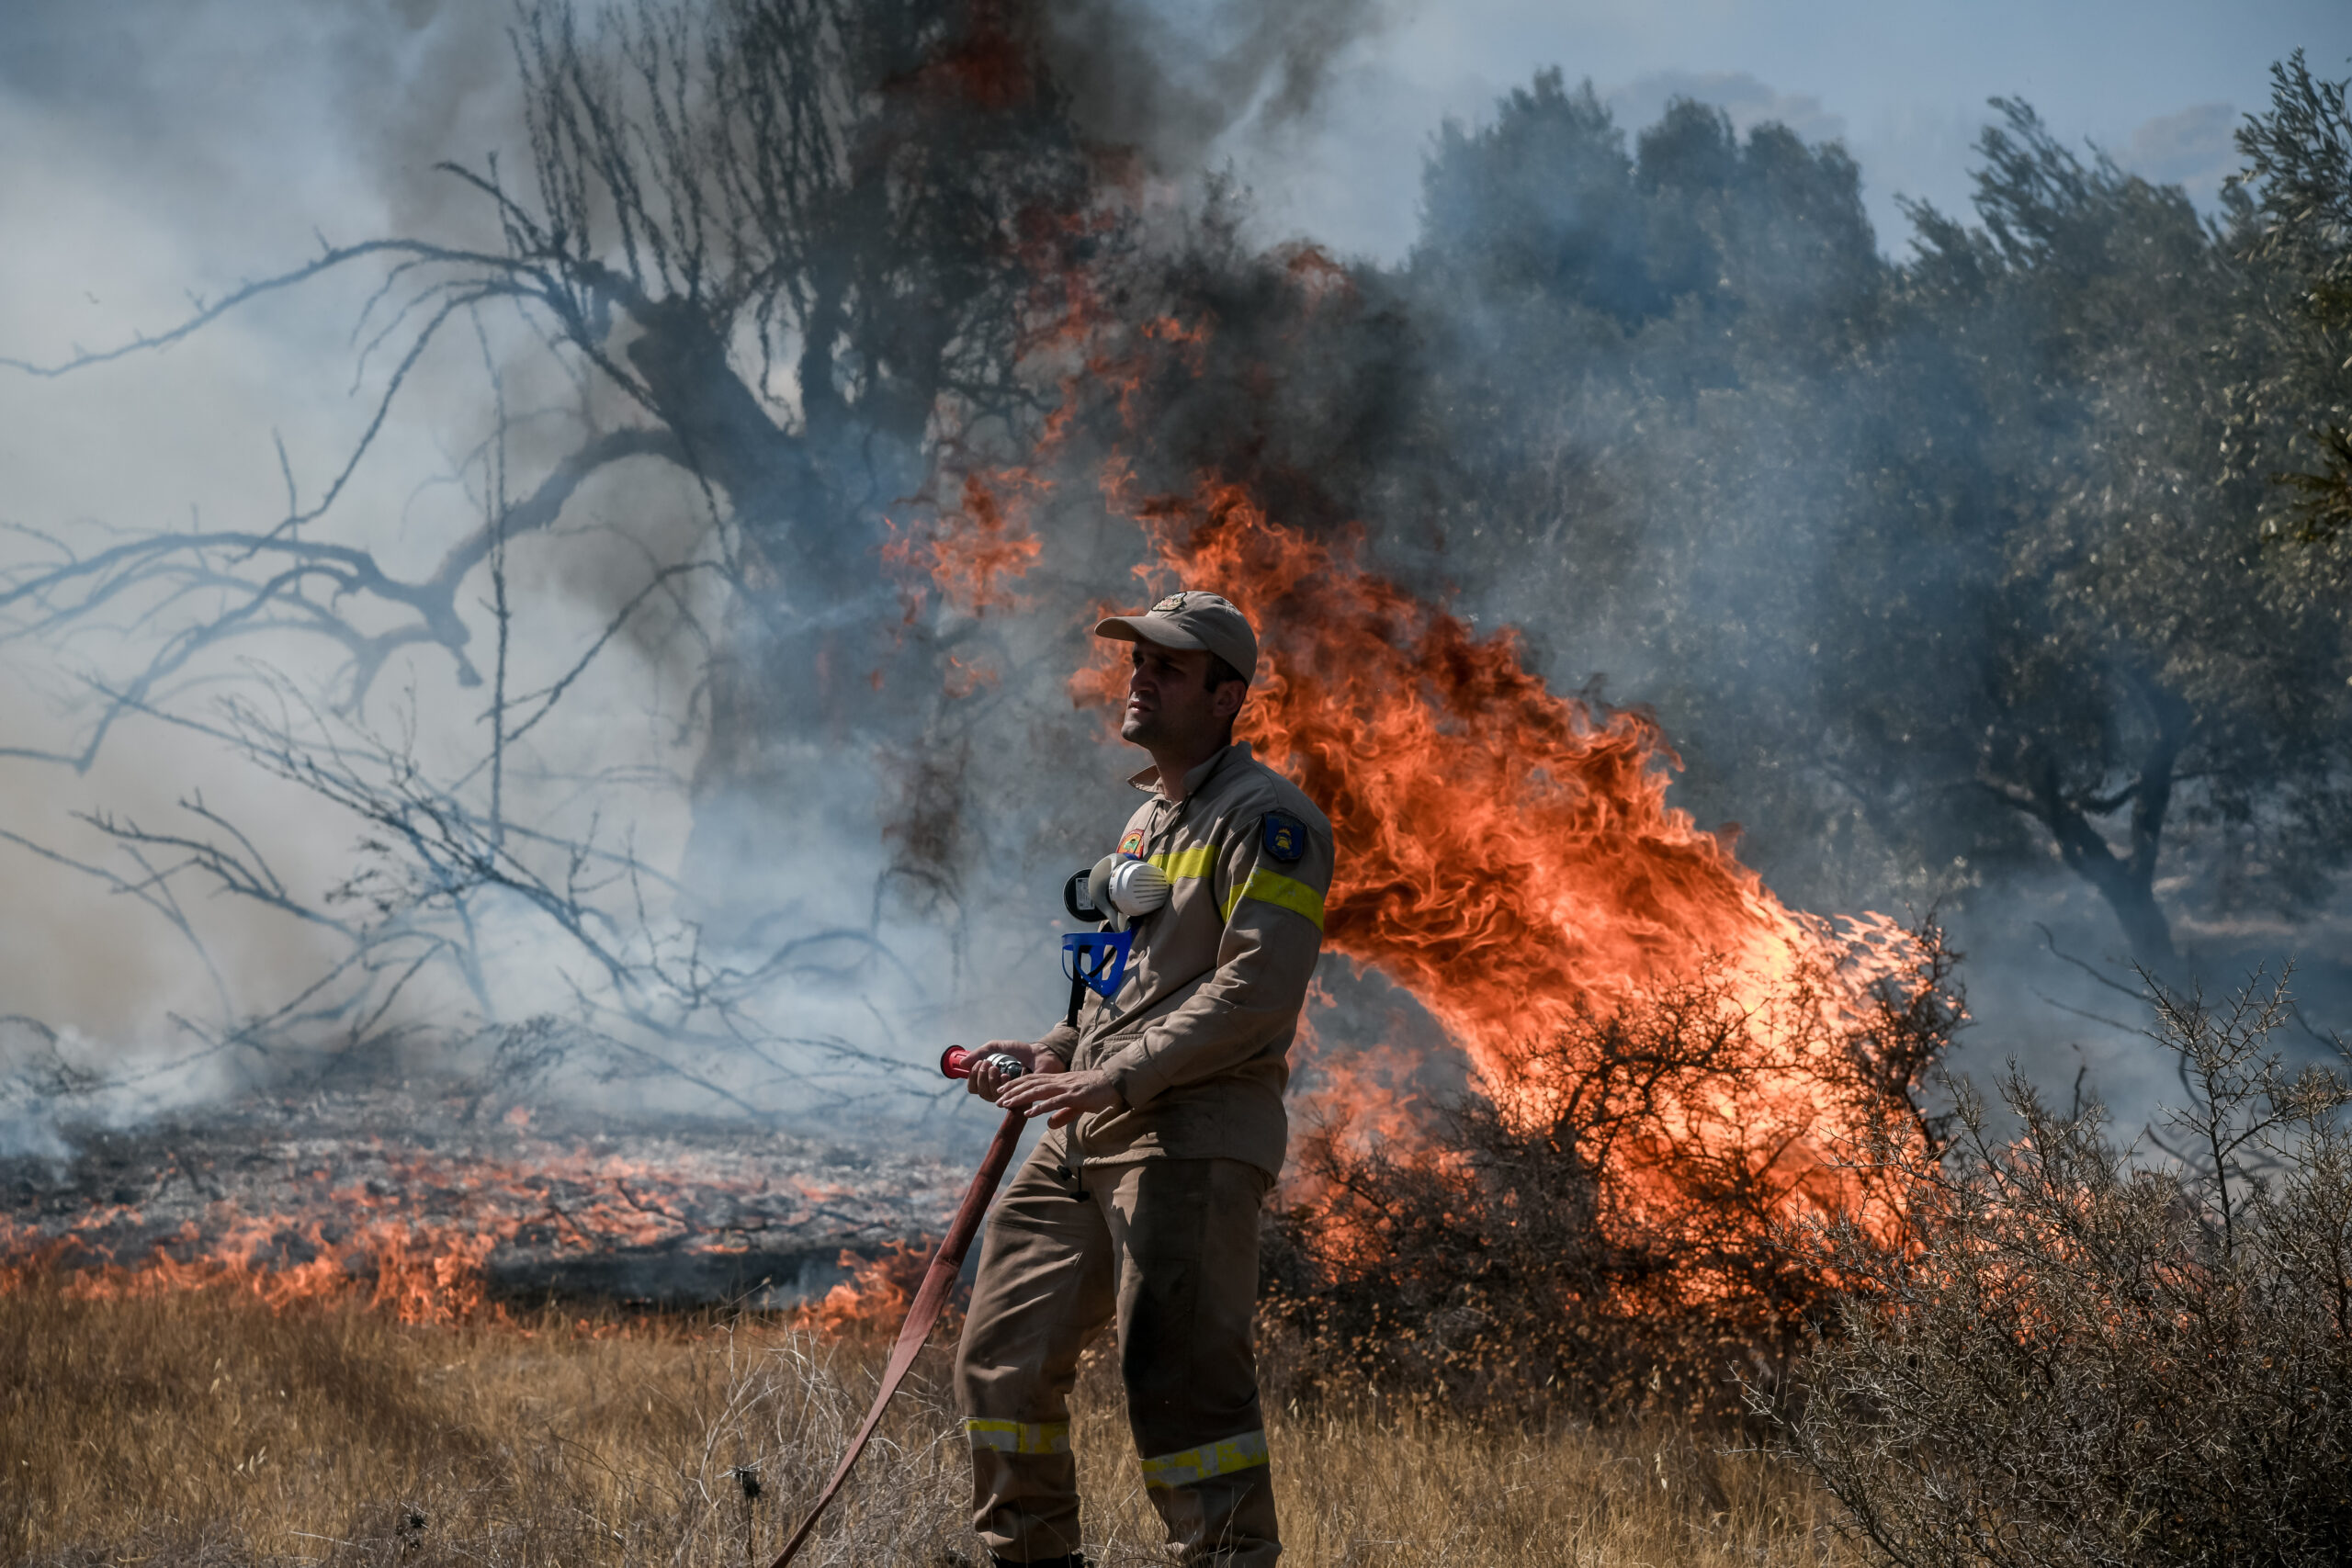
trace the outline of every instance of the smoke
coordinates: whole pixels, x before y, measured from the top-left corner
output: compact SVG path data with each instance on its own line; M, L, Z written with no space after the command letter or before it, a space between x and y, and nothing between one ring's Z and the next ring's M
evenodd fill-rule
M1705 822L1738 823L1743 858L1790 901L1815 910L1936 911L1954 926L1976 1012L1973 1067L2015 1055L2063 1093L2080 1068L2128 1121L2165 1090L2170 1066L2147 1047L2135 953L2113 907L2064 864L2046 826L1994 794L1971 727L2044 724L2070 766L2125 769L2139 717L2107 651L2076 643L2044 671L2007 639L2081 635L2030 596L2035 568L2129 482L2105 466L2109 449L2151 468L2135 440L2162 428L2170 350L2142 351L2145 324L2086 365L2024 309L1876 327L1905 292L1937 286L1930 263L1899 279L1881 255L1850 158L1774 118L1802 114L1815 136L1837 130L1813 102L1782 100L1743 79L1676 80L1740 108L1664 101L1651 121L1621 122L1602 101L1541 75L1481 127L1447 129L1430 152L1420 243L1408 266L1336 268L1311 252L1253 253L1212 232L1155 276L1141 313L1163 310L1186 347L1120 397L1141 411L1065 474L1069 484L1113 450L1139 491L1190 494L1199 476L1237 482L1284 524L1326 532L1361 525L1388 573L1489 625L1521 627L1555 691L1587 686L1655 712L1687 764L1673 798ZM2331 945L2342 904L2257 922L2216 907L2210 859L2218 842L2187 784L2155 897L2210 985L2232 985L2252 964ZM2050 402L2065 433L2033 449L1980 436L1986 411L2038 384L2074 389ZM2117 218L2201 242L2171 197L2086 174ZM2057 516L2041 535L1980 500L1988 485L2035 485L2054 472ZM2341 1016L2343 976L2304 968L2314 1018ZM2169 296L2154 311L2193 353L2193 301ZM2192 554L2220 532L2191 512L2176 548ZM1932 250L1940 219L1923 212L1914 231ZM2086 723L2074 702L2112 705Z
M1606 118L1539 81L1479 130L1449 132L1431 158L1422 243L1405 278L1441 399L1483 412L1475 457L1412 483L1411 468L1437 459L1399 450L1367 494L1445 494L1439 541L1374 500L1392 555L1452 577L1481 618L1529 627L1555 687L1592 681L1657 713L1688 764L1674 797L1703 820L1740 823L1742 856L1781 894L1811 909L1937 909L1953 927L1976 1012L1973 1068L2013 1055L2064 1090L2079 1066L2129 1120L2168 1088L2169 1064L2147 1047L2139 963L2168 967L2126 940L2112 908L2067 869L2042 826L1993 800L1965 724L2038 723L2053 697L2004 663L2024 624L2057 640L2080 632L2018 596L2019 560L2117 547L2068 534L2130 489L2104 468L2099 431L2145 473L2172 462L2160 434L2190 400L2178 368L2197 352L2195 300L2136 303L2180 338L2141 353L2135 334L2088 365L2041 332L2032 307L1986 310L1960 330L1922 318L1855 353L1878 301L1937 285L1932 259L1900 279L1873 256L1904 236L1871 236L1850 164L1813 105L1686 82L1728 113L1665 102L1655 119ZM2255 965L2335 946L2344 900L2255 921L2219 906L2215 835L2185 783L2160 889L2177 934L2199 950L2163 981L2232 986ZM2027 461L2091 475L2042 528L1991 529L1970 492L2019 456L1967 434L1984 405L2034 379L2087 388L2063 434ZM2189 554L2248 523L2242 500L2204 491L2176 547ZM2169 234L2193 234L2193 221L2117 179L2109 210ZM2315 1018L2342 1018L2347 976L2308 964L2301 977ZM2070 652L2069 698L2110 678L2113 643ZM2083 748L2126 774L2114 731ZM1978 340L1949 357L1922 340L1963 330ZM1918 671L1982 670L1993 694ZM1935 214L1906 224L1921 251L1936 254ZM2123 732L2139 718L2119 700L2103 720ZM1815 120L1802 137L1774 111Z
M1746 823L1745 854L1791 900L1825 909L1943 905L1962 918L1980 1011L2009 994L1996 1038L2058 1061L2074 1017L2123 1003L2029 932L2035 917L2095 964L2115 948L2103 911L2061 874L1905 862L1853 801L1759 777L1760 728L1815 702L1803 638L1717 636L1758 619L1755 584L1800 582L1840 546L1820 526L1877 440L1871 389L1809 374L1743 400L1720 349L1728 327L1679 305L1702 251L1654 232L1641 201L1529 185L1430 206L1414 261L1298 287L1300 254L1257 255L1216 223L1288 232L1284 212L1207 204L1212 224L1138 265L1136 293L1214 325L1201 375L1159 389L1147 483L1182 489L1204 469L1247 483L1283 520L1323 531L1363 524L1381 566L1487 626L1521 626L1555 690L1608 673L1610 696L1655 707L1690 763L1677 797L1708 819ZM920 618L890 635L956 661L949 694L866 688L811 643L775 654L763 628L713 592L634 619L512 761L510 814L537 832L594 840L657 874L603 883L604 908L749 974L741 1002L780 1055L724 1080L760 1107L831 1105L843 1079L794 1077L847 1049L919 1067L945 1040L1039 1031L1059 1010L1052 890L1125 814L1123 752L1067 701L1093 600L1129 597L1142 549L1082 483L1065 483L1033 524L1048 547L1021 605ZM51 217L0 254L0 352L44 362L171 323L188 303L335 242L390 232L494 246L484 207L433 164L523 150L506 11L457 5L141 4L106 14L40 0L0 15L0 121L25 200ZM0 427L13 432L6 521L46 531L268 525L287 512L275 435L312 501L383 389L382 356L356 378L352 332L373 282L354 276L307 285L174 348L54 382L0 378ZM1078 137L1187 192L1224 161L1277 158L1366 92L1360 51L1395 18L1374 0L1265 6L1068 0L1043 12L1045 50ZM530 360L526 331L502 317L422 367L337 517L339 534L415 575L481 522L486 434L507 410L506 464L523 485L616 403ZM68 1029L85 1063L136 1068L186 1053L170 1014L220 1016L208 965L157 917L85 874L19 856L17 935L0 954L13 1009ZM153 825L184 821L189 797L266 828L272 865L311 904L382 856L350 814L177 727L138 724L89 771L11 767L3 827L96 862L114 850L70 814L96 807ZM512 551L514 690L560 682L646 581L649 564L728 549L724 498L668 468L616 467L574 496L560 534ZM1833 154L1839 117L1743 73L1644 73L1608 99L1631 161L1677 97L1723 106L1739 162L1819 185L1819 249L1713 256L1751 269L1743 307L1802 323L1873 276L1879 243ZM397 659L353 721L389 736L413 723L421 761L445 777L481 761L484 694L430 647ZM1448 242L1532 194L1562 242L1606 258L1565 328L1522 310L1529 281L1450 263ZM334 960L334 941L300 922L216 898L195 911L238 1014L271 1005ZM598 980L571 939L518 897L491 901L482 981L509 1020L566 1010ZM94 636L62 652L16 644L6 716L17 745L65 747L114 651ZM713 670L747 683L828 685L827 717L718 757L710 744ZM461 1032L479 1002L441 969L403 996L395 1021ZM609 1055L571 1092L630 1106L695 1092L612 1068ZM1374 1033L1382 984L1340 976L1334 1041ZM241 650L262 664L325 680L319 646L290 632ZM915 480L881 458L858 507L906 521ZM890 622L899 583L875 571L868 592L821 606L839 621ZM495 626L479 573L461 597L475 673L487 671ZM1751 451L1736 492L1710 478L1710 452ZM2150 138L2149 159L2201 142L2201 122ZM1685 388L1687 417L1660 425L1657 387ZM802 389L782 377L775 418L804 417ZM1796 627L1821 610L1802 592L1771 610ZM896 301L912 327L934 326L923 302ZM1449 400L1491 420L1434 421ZM158 1079L192 1094L237 1083Z
M716 983L776 1059L670 1063L752 1106L798 1110L876 1096L875 1064L928 1064L942 1038L969 1034L976 998L1027 1021L1059 1004L1048 928L996 918L1060 872L1035 846L1087 840L1079 817L1031 804L1001 839L961 820L967 790L938 785L952 734L768 736L738 785L709 754L714 660L763 660L763 630L696 576L639 607L651 569L735 548L694 478L643 463L603 471L570 498L558 530L508 552L509 693L563 694L503 762L506 816L519 830L590 846L605 858L547 874L586 882L599 940L693 993ZM414 854L313 779L274 777L218 739L220 697L322 703L291 715L299 747L355 763L341 783L393 800L407 779L482 781L496 631L490 585L477 570L458 596L466 640L397 652L362 694L339 684L341 656L294 624L238 641L149 695L171 721L129 717L86 770L29 761L9 769L5 814L28 931L0 956L0 980L63 1066L11 1081L80 1083L75 1114L108 1118L267 1078L287 1066L220 1043L348 961L345 937L328 925L420 897ZM0 102L27 197L51 220L8 254L0 345L11 358L47 364L168 327L196 306L334 243L392 233L496 250L486 203L434 165L525 152L507 9L404 3L332 8L252 1L114 9L98 36L73 7L28 4L0 20ZM6 520L23 530L5 565L166 527L258 531L314 502L366 432L401 345L356 353L400 306L369 299L378 279L345 271L265 299L175 348L49 381L8 375L0 400L24 449ZM531 328L489 310L420 362L327 525L335 539L413 581L481 523L494 479L526 489L570 450L581 422L629 412L531 355ZM1050 17L1052 55L1081 88L1083 129L1180 183L1218 136L1300 122L1369 6L1341 5L1180 17L1083 6ZM379 1025L413 1043L437 1038L463 1068L486 1004L509 1021L562 1012L613 983L530 896L490 892L468 908L471 971L438 961L407 980ZM207 602L155 587L10 652L10 739L24 750L74 756L97 705ZM1082 764L1052 742L982 776L1009 796L1045 801L1100 764L1091 735ZM575 1077L572 1092L647 1109L690 1080L601 1068ZM184 874L189 844L252 834L243 893ZM986 737L997 692L981 682L944 725ZM826 606L833 617L885 617L891 586L876 575L869 604ZM974 668L1023 667L1036 654L1016 637ZM885 502L910 483L885 460L876 472ZM113 828L181 840L125 849ZM384 632L383 615L361 604L356 631ZM325 1044L349 1018L307 1026Z
M505 8L418 0L371 0L323 8L287 0L130 0L97 14L62 0L23 0L0 17L0 95L74 141L92 187L127 195L170 227L188 234L217 268L248 268L283 258L279 245L359 220L406 227L435 218L448 185L431 172L440 159L471 159L512 140L516 126Z
M2243 117L2228 103L2206 103L2150 119L2137 126L2115 155L2125 167L2154 182L2182 186L2201 207L2211 209L2217 200L2222 182L2238 170L2238 158L2233 137Z
M1780 92L1747 72L1709 72L1670 71L1650 73L1606 92L1602 97L1617 124L1631 130L1657 123L1676 100L1687 100L1719 107L1728 116L1735 130L1743 136L1764 123L1782 126L1809 144L1845 139L1848 130L1844 118L1826 109L1816 96Z
M0 123L6 124L12 194L43 215L7 248L0 341L10 356L46 364L172 326L198 302L316 253L320 235L351 241L411 224L469 241L447 208L458 187L430 164L517 140L504 13L474 6L131 6L106 14L35 3L0 16ZM218 1050L219 1032L277 1009L345 958L348 944L326 926L188 877L159 882L218 829L197 807L253 836L252 858L295 904L336 919L354 912L332 897L368 859L367 825L310 788L271 775L186 725L130 718L87 767L20 760L8 765L1 814L16 900L0 973L15 1010L56 1028L40 1037L77 1115L113 1117L250 1085L271 1068L250 1052ZM366 429L386 379L380 356L357 373L354 332L374 282L334 275L226 318L178 347L53 380L0 375L13 446L5 522L88 551L160 529L266 530L288 512L288 482L311 505ZM518 752L514 795L538 827L562 833L600 807L615 811L645 856L674 858L690 758L677 734L683 686L673 649L639 620L592 681ZM391 572L422 576L482 514L461 477L469 450L495 423L479 350L423 363L331 525ZM517 690L556 680L660 553L708 510L691 485L651 486L626 472L582 492L563 553L515 558ZM114 689L206 603L201 589L172 604L137 594L8 649L0 705L13 749L74 759L89 734L96 682ZM481 692L457 682L447 660L399 658L344 720L355 730L410 736L426 770L462 768L479 744ZM277 670L322 701L337 701L334 655L291 624L182 672L150 695L178 718L217 726L222 695L268 696L254 673ZM546 409L569 393L511 376L509 458L526 472L554 446ZM522 1012L564 1001L559 966L506 941L506 961L535 978L512 998ZM402 999L416 1021L453 1016L462 1001L428 974ZM617 751L639 778L583 806L582 783ZM55 557L51 545L17 533L0 555L11 570ZM128 853L101 823L182 840Z
M1189 182L1206 165L1212 148L1227 137L1262 138L1295 128L1317 115L1344 58L1388 22L1387 0L1298 0L1292 4L1261 5L1232 0L1058 0L1046 11L1047 51L1057 80L1069 95L1073 118L1089 136L1107 144L1134 150L1160 176Z

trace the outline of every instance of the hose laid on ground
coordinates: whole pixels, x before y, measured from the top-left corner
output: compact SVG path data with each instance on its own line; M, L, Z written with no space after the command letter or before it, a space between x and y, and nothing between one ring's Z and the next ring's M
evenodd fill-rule
M970 1183L946 1233L931 1259L888 1363L876 1399L827 1484L770 1568L786 1568L807 1540L823 1511L840 1490L942 1313L979 1223L1015 1151L1026 1119L1021 1111L1008 1112Z

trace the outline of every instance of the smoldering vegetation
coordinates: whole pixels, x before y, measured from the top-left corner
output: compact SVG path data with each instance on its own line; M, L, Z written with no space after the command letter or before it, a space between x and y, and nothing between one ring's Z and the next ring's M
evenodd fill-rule
M1738 1224L1768 1172L1660 1166L1684 1190L1668 1194L1610 1168L1612 1145L1667 1135L1656 1122L1683 1077L1724 1071L1724 1013L1689 993L1554 1043L1576 1064L1537 1104L1459 1100L1430 1151L1403 1156L1328 1128L1306 1151L1314 1194L1269 1232L1263 1343L1295 1405L1351 1418L1428 1416L1519 1428L1667 1414L1801 1462L1840 1503L1834 1528L1873 1561L1922 1568L1988 1564L2336 1561L2347 1526L2342 1484L2352 1404L2352 1063L2293 1066L2280 1044L2290 999L2284 979L2259 976L2227 997L2160 992L2150 1053L2178 1086L2153 1125L2125 1136L2095 1097L2053 1102L2011 1063L1996 1087L2005 1116L1964 1080L1948 1114L1894 1118L1849 1159L1876 1196L1760 1231ZM1956 1012L1934 1004L1878 1019L1867 1064L1939 1055Z

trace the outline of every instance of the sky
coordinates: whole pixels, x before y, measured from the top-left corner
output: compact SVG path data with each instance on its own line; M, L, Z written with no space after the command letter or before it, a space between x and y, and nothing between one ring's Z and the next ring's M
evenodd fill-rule
M2208 204L2234 161L2229 134L2245 114L2267 103L2269 66L2301 46L2321 73L2352 75L2352 3L2339 0L1507 0L1401 5L1340 62L1320 116L1250 147L1238 135L1226 149L1265 206L1268 225L1316 237L1346 253L1392 259L1409 246L1417 220L1419 155L1433 128L1448 117L1476 124L1506 92L1545 66L1559 66L1571 84L1587 77L1629 128L1647 123L1678 94L1720 104L1740 126L1778 118L1812 140L1840 139L1858 161L1882 249L1901 256L1908 246L1898 195L1964 209L1973 141L1994 96L2026 99L2063 139L2094 141L2132 172L2183 185Z
M1498 97L1549 66L1592 84L1632 129L1653 120L1676 94L1721 104L1741 126L1779 118L1811 139L1839 138L1859 162L1882 248L1898 256L1908 247L1899 195L1964 209L1973 140L1996 94L2024 97L2064 139L2096 142L2133 171L2182 183L2207 203L2232 164L2231 128L2267 100L2269 65L2300 45L2322 73L2352 73L2352 2L2325 0L1286 0L1349 34L1306 115L1242 117L1211 147L1204 162L1231 168L1255 193L1265 238L1310 237L1345 254L1395 260L1409 248L1418 219L1419 156L1441 122L1486 118ZM5 352L44 351L120 329L122 301L201 291L279 264L315 240L429 221L456 191L432 166L442 158L474 163L514 134L506 5L487 0L7 0L0 6L0 213L17 259L6 268L37 341L13 340ZM1068 0L1149 6L1186 42L1257 47L1256 0Z

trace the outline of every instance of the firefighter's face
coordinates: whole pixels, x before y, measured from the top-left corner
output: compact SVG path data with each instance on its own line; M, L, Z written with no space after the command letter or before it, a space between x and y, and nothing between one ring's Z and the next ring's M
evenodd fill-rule
M1154 750L1191 755L1203 753L1222 739L1227 724L1239 708L1246 689L1241 682L1228 680L1212 690L1206 680L1211 655L1204 650L1179 650L1143 641L1133 644L1129 694L1123 717L1122 735L1127 741Z

